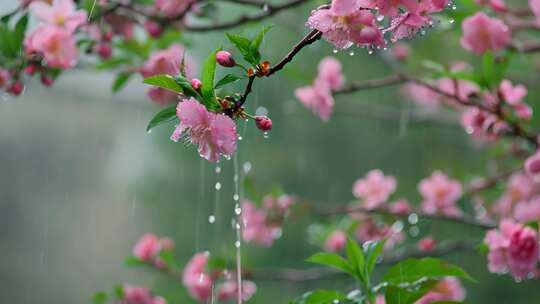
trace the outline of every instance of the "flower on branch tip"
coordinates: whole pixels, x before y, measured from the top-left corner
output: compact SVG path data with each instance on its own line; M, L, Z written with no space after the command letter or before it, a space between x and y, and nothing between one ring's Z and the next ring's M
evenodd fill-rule
M46 62L47 66L55 68L61 68L65 69L74 67L77 61L79 55L77 49L74 35L72 32L60 27L52 25L42 25L25 37L24 43L28 56L37 53L42 55Z
M218 286L217 296L220 301L224 301L233 300L237 299L238 295L238 285L236 281L232 279L228 279ZM247 301L256 293L257 287L255 283L251 281L247 280L242 280L242 300Z
M337 252L341 251L345 248L346 240L347 242L347 237L346 233L342 230L336 230L329 234L325 242L324 247L325 250L333 252Z
M202 86L202 82L199 79L195 78L191 80L190 83L193 89L197 90L198 91L200 90Z
M114 302L120 304L166 304L167 302L163 297L157 297L153 296L150 290L146 288L140 287L136 287L128 285L124 285L122 288L122 299L118 302Z
M497 51L502 49L511 43L511 32L508 26L502 21L496 18L492 18L481 12L479 12L474 15L466 18L462 24L463 35L460 41L463 48L479 55L481 55L488 51Z
M174 249L175 245L173 240L169 238L160 238L153 234L149 233L142 236L141 238L136 244L133 249L133 255L138 259L143 262L150 263L159 268L164 268L165 266L164 262L158 257L162 251L170 251Z
M44 1L33 1L29 6L31 13L35 15L49 25L57 26L65 29L70 32L72 32L79 26L86 23L87 15L86 11L82 10L77 10L73 0L53 0L51 4Z
M217 63L224 67L233 67L237 64L236 63L231 53L227 51L225 51L221 50L223 51L218 51L216 54L216 59Z
M458 200L462 194L462 185L457 181L449 178L447 175L440 171L434 171L430 177L426 178L419 183L418 189L423 198L422 206L422 211L428 214L441 214L449 216L459 216L461 212L457 205Z
M517 117L523 119L531 119L532 115L532 108L522 100L527 96L527 88L523 85L513 85L511 81L506 79L501 82L499 89L499 93L506 103L511 106L514 110Z
M393 176L385 176L383 172L377 169L369 171L364 178L358 179L353 186L353 194L356 198L364 200L362 201L363 206L368 209L373 209L379 207L388 200L389 196L396 190L397 183Z
M212 296L212 286L214 283L214 278L207 270L209 255L206 251L200 253L196 253L186 265L182 275L182 283L187 289L191 297L200 301L206 301Z
M228 157L235 153L237 139L236 126L233 120L226 115L210 112L194 98L189 98L178 103L176 113L180 122L172 134L170 139L176 142L179 141L182 136L186 136L186 141L193 144L197 145L200 156L212 162L217 162L222 154Z
M15 96L17 96L21 95L24 90L25 86L24 85L21 81L16 81L13 83L8 87L7 92Z

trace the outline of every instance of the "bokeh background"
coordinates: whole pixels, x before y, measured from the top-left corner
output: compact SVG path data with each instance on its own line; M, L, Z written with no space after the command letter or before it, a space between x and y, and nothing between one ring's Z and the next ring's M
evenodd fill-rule
M258 82L247 106L253 112L260 106L267 108L275 126L267 139L251 123L239 122L241 137L236 167L233 160L221 162L222 172L217 174L214 165L200 159L194 149L168 140L172 125L161 126L148 135L144 127L159 108L145 97L145 87L136 76L121 93L111 94L112 73L82 68L65 73L51 90L31 83L21 98L1 97L0 105L0 303L89 303L93 293L123 282L148 286L174 303L193 303L181 284L151 270L125 268L123 262L137 239L147 231L172 237L177 243L176 254L183 263L198 251L229 253L233 250L234 236L230 223L233 213L233 176L237 173L244 177L243 167L251 166L249 176L261 191L269 191L277 185L288 193L326 205L350 201L352 183L371 169L378 168L398 179L398 194L418 204L417 183L434 169L444 170L454 177L466 180L489 172L491 152L473 143L458 124L458 116L449 112L432 113L409 102L398 86L336 97L335 113L329 122L323 123L295 100L293 93L296 87L310 84L315 75L317 62L326 55L341 59L347 79L358 80L380 77L391 72L384 62L388 52L380 51L372 55L359 48L353 56L346 51L333 54L331 45L323 41L303 50L299 57L280 74ZM465 283L468 303L540 303L540 289L537 281L516 283L508 276L491 275L487 272L485 258L476 253L465 252L448 257L472 274L480 283ZM333 218L312 218L305 216L290 219L285 225L282 238L269 250L247 245L243 247L245 267L310 267L302 260L320 249L307 241L307 226L314 221L332 222ZM443 20L441 26L414 40L411 69L416 72L420 59L439 61L471 60L474 65L480 60L458 48L458 24L451 25ZM311 3L263 22L276 25L263 44L263 55L275 63L306 31L303 25L309 12L318 3ZM323 281L298 284L258 281L259 291L250 303L282 303L312 288L347 288L351 283L341 277ZM519 56L512 62L511 77L531 88L528 102L537 107L539 77L537 62ZM420 237L431 231L437 237L482 239L482 230L450 224L420 222ZM183 41L195 58L202 60L216 45L228 46L222 33L186 34ZM224 4L224 18L230 18L240 12ZM17 1L2 0L1 12L9 11ZM232 31L254 32L259 26L249 26ZM207 217L216 214L216 224L208 224ZM215 190L215 182L223 184L220 191Z

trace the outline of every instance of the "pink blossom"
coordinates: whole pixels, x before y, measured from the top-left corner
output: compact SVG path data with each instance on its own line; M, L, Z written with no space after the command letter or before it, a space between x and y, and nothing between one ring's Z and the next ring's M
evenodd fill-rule
M230 52L221 50L216 53L216 60L218 64L224 67L233 67L237 64L236 63L231 53Z
M26 37L24 43L28 54L37 53L42 54L49 67L66 69L72 67L76 64L78 57L78 50L75 44L75 38L71 32L63 28L52 25L42 25Z
M165 266L164 262L159 258L159 254L163 251L169 251L173 250L175 245L173 240L166 238L160 238L153 234L148 233L150 234L146 234L138 241L133 249L133 255L140 260L149 263L153 263L156 267L160 268L164 268Z
M497 214L501 216L506 217L511 215L512 209L516 203L523 201L528 200L532 194L535 186L533 180L527 175L521 172L511 174L507 184L506 189L503 195L497 202L493 207L493 211Z
M414 303L419 304L428 304L437 302L448 301L463 301L465 298L465 291L461 285L460 281L453 277L447 277L437 282L435 286L427 293L421 298Z
M391 48L392 56L393 58L400 61L404 61L408 59L411 51L409 46L403 43L397 43Z
M169 17L175 17L180 15L190 8L191 4L194 3L194 0L156 0L155 5L156 9L164 16Z
M502 121L492 114L485 111L481 110L476 107L471 107L464 111L461 118L461 123L465 129L466 132L476 138L488 141L492 141L502 134L508 130L508 125L506 122Z
M516 223L511 220L503 220L500 225L499 230L495 229L488 231L484 240L489 247L488 262L489 271L495 273L504 273L508 271L517 279L531 278L537 275L536 265L539 259L539 246L538 235L536 231L529 227Z
M400 8L405 8L409 11L416 11L418 5L417 1L413 0L366 0L361 4L367 8L378 9L381 14L385 16L394 17L398 15Z
M433 238L429 237L426 237L418 241L417 246L421 251L432 251L436 244L436 242Z
M288 214L290 207L296 202L296 198L293 196L284 194L277 197L270 195L266 195L262 200L263 206L267 211L271 211L275 213L279 213L280 216L284 216Z
M368 209L373 209L378 207L388 199L391 194L396 190L396 179L392 176L385 176L382 171L377 169L369 171L365 177L356 181L353 187L353 193L356 198L363 199L363 206Z
M516 220L520 222L525 223L533 221L538 222L540 221L540 197L537 196L528 201L523 201L519 203L515 206L513 215Z
M476 3L480 5L488 6L493 10L497 12L503 13L506 12L507 8L506 4L504 0L475 0Z
M436 108L440 106L441 102L441 96L436 92L428 87L414 83L407 83L403 88L403 92L414 102L420 105L432 108Z
M318 66L318 74L317 79L327 84L331 91L335 91L341 89L345 83L345 79L342 73L342 67L340 62L336 58L332 57L324 57L320 62Z
M355 0L333 0L330 9L325 9L315 10L308 19L307 24L310 28L318 30L322 32L325 39L332 43L338 48L344 49L356 44L360 46L373 45L379 46L384 45L384 38L376 23L375 17L371 12L364 10L360 10L360 2Z
M407 214L411 212L412 210L412 208L409 202L405 199L400 199L394 202L395 203L390 204L389 209L392 213L401 214Z
M385 297L384 295L377 295L375 302L375 304L386 304Z
M347 240L347 236L345 232L341 230L335 230L327 237L324 248L328 251L338 252L342 250L345 246Z
M121 304L166 304L166 300L161 297L154 297L148 289L140 287L134 287L127 285L123 285L123 299L116 303Z
M8 70L0 67L0 89L3 88L7 87L8 84L11 79L11 75Z
M35 15L50 25L54 25L65 28L70 32L72 32L79 26L86 22L87 14L85 10L76 10L75 3L71 0L53 0L51 4L41 1L35 1L30 4L30 11Z
M266 116L256 116L255 119L257 128L262 131L265 132L267 132L271 130L272 128L272 120Z
M328 85L319 81L315 81L313 86L302 87L295 90L295 95L305 107L312 110L312 112L320 117L324 121L328 121L330 118L334 104L334 100L331 94L330 89Z
M155 52L151 56L140 69L142 76L146 78L152 76L163 74L173 75L177 75L183 70L188 78L192 78L194 75L194 63L192 58L185 53L185 48L179 44L172 44L169 48ZM151 88L148 92L148 96L154 101L162 105L178 101L178 94L161 88ZM182 61L184 65L182 68Z
M470 96L479 92L479 87L475 83L463 80L458 80L456 81L452 79L448 78L440 78L437 82L439 89L444 92L451 95L456 96L462 101L466 101L469 100Z
M209 255L205 252L201 253L196 253L192 258L187 264L184 270L182 277L182 282L187 289L190 295L195 299L202 301L206 301L211 297L212 289L213 279L209 273L207 273L206 269L208 262Z
M218 161L221 155L230 156L235 152L237 139L236 126L233 120L229 117L225 115L210 112L194 98L182 100L177 106L177 116L180 122L174 131L171 136L171 140L177 142L183 134L187 135L191 143L197 145L200 156L212 162Z
M375 222L372 218L367 218L361 222L357 229L356 228L355 236L358 240L362 242L383 240L384 239L386 240L384 248L386 250L392 249L395 245L404 241L404 235L400 232L396 232L388 225L380 225Z
M536 22L540 27L540 0L529 0L528 2L531 10L535 16L536 18Z
M526 159L525 164L525 171L531 176L537 176L540 172L540 150L536 150L538 151Z
M265 247L269 247L272 245L275 238L279 237L280 227L271 227L267 221L267 215L265 210L257 208L252 202L246 200L242 202L242 223L244 226L242 230L242 237L245 242L251 242Z
M451 216L456 216L462 213L456 205L457 200L462 196L462 186L458 181L449 179L447 175L439 171L434 171L430 177L423 180L418 184L418 189L423 198L422 206L422 210L426 213L430 214L439 213Z
M461 43L462 47L479 55L483 54L487 51L497 51L502 49L510 43L511 39L511 32L507 25L502 21L495 18L491 18L481 11L472 16L467 18L462 22L463 35L461 39Z
M229 279L224 282L218 287L217 296L220 301L225 301L237 299L238 295L238 285L236 281ZM247 301L257 292L257 287L255 283L247 280L242 280L242 297L243 301Z
M500 94L507 104L511 106L514 110L516 114L519 118L526 119L530 119L532 116L532 108L522 101L527 94L527 90L526 87L522 85L518 85L514 86L509 80L503 80L500 85L499 90Z
M391 39L392 43L405 38L410 38L418 33L424 28L431 25L433 21L432 14L443 10L448 1L444 0L437 1L435 0L422 0L417 2L415 1L405 0L409 3L409 10L401 14L394 17L391 21L390 27L384 31L392 33ZM380 0L378 1L391 2L398 2L401 0L390 1Z

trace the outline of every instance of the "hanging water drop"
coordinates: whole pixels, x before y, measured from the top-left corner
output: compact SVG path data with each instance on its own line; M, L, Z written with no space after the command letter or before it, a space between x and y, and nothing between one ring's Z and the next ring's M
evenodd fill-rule
M247 174L251 171L252 165L250 162L245 162L243 165L243 170L245 174Z
M378 22L382 22L384 19L384 15L378 15L376 19Z
M215 171L217 174L221 173L221 168L218 164L215 169Z
M337 55L338 51L337 49L333 49L333 51L332 51L335 55L336 53Z
M215 217L214 215L210 215L208 218L208 222L212 224L215 223L216 218Z
M233 196L233 200L236 201L240 200L239 199L239 195L235 193Z
M236 248L240 248L241 244L241 242L239 241L235 241L234 245L235 245Z
M456 21L453 19L449 19L449 23L452 24Z
M220 182L216 182L215 187L215 188L218 192L220 190L222 186Z
M264 132L263 135L264 138L267 139L269 138L269 133L268 132Z
M235 213L238 215L240 215L242 211L242 210L239 204L236 204L235 207Z
M354 56L355 54L355 52L351 50L349 53L350 56Z

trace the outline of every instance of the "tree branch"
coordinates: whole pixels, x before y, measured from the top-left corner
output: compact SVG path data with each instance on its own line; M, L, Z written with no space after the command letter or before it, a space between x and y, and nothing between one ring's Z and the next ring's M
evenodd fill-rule
M401 84L406 83L408 80L399 74L395 74L383 78L367 80L362 82L357 82L349 84L343 88L339 90L333 92L334 95L354 93L354 92L362 90L373 89L389 86Z
M313 43L318 40L322 37L322 33L317 30L313 30L307 34L304 38L295 45L292 49L281 61L271 68L269 72L266 76L268 77L279 71L285 67L285 65L292 61L296 54L297 54L305 47Z

